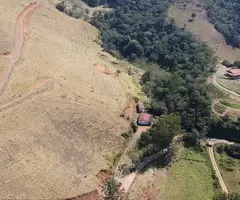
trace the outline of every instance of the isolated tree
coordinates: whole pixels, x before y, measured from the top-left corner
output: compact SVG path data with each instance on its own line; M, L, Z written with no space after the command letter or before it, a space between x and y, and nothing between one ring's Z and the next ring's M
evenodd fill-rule
M65 5L64 1L62 1L56 5L56 7L59 11L63 12L65 9Z
M238 67L240 68L240 61L235 61L233 64L233 66Z
M196 16L195 12L194 14L193 12L191 16L193 17L191 18L193 18L197 17Z
M103 192L104 194L103 199L106 200L123 200L123 193L120 189L120 185L113 177L108 180L107 181L103 186Z

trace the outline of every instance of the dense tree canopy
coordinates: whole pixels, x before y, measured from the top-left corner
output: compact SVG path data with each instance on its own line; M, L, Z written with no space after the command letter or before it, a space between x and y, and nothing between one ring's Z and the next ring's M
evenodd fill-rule
M233 193L228 195L224 194L218 195L213 199L216 200L240 200L240 195L235 193Z
M157 63L157 66L150 68L143 77L144 90L152 101L152 106L157 113L162 112L167 110L170 113L179 112L181 119L181 123L184 129L189 132L197 131L201 135L205 135L208 129L210 113L210 100L205 83L207 77L215 64L216 59L214 58L213 53L206 45L199 42L189 33L177 28L173 21L167 20L166 12L172 0L138 0L134 1L128 0L117 0L114 11L95 17L92 22L97 27L101 30L102 39L104 48L110 52L114 52L118 51L124 57L132 61L140 60L146 63Z
M240 18L240 1L238 0L209 0L211 1L206 1L207 3L207 13L210 19L215 26L218 31L222 33L225 37L228 43L235 47L240 47L240 22L239 24Z
M158 152L160 150L167 148L172 141L173 137L177 135L178 134L182 133L179 116L175 114L171 114L169 115L163 116L159 118L150 130L146 133L142 134L142 135L139 141L139 149L141 149L143 153L143 154L147 155Z
M225 118L213 117L211 121L209 133L209 136L212 137L220 138L225 139L232 141L240 142L240 119L237 120L239 121L232 121L230 118L229 120L226 116Z

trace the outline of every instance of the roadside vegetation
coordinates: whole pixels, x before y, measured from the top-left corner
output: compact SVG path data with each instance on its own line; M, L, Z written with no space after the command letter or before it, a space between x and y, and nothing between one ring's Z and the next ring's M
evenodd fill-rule
M83 19L87 21L89 18L89 11L90 13L89 9L85 8L75 5L72 4L67 2L68 1L62 1L57 4L56 3L56 8L60 11L68 15L77 19Z
M214 108L217 113L221 114L225 112L227 108L222 104L220 103L216 103L218 104L215 104Z
M239 103L235 101L235 102L231 100L225 100L220 102L222 103L222 104L229 107L237 109L240 109L240 103Z
M239 193L240 196L240 184L239 180L240 174L240 146L238 145L231 145L227 146L221 145L216 147L216 157L220 170L221 173L226 183L228 188L229 188L230 192L234 193Z

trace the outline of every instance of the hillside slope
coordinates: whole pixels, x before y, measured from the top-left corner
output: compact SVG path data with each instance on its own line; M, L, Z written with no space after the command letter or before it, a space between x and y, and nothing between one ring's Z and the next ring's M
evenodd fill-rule
M119 116L125 105L127 100L125 92L117 77L109 76L98 71L92 66L96 63L105 64L113 71L110 61L115 59L105 53L105 59L101 60L101 48L95 41L99 32L90 25L82 21L73 19L59 12L46 0L41 0L42 5L29 18L25 39L20 58L13 67L5 87L0 97L0 113L0 157L1 161L0 188L0 199L54 199L75 196L95 189L95 181L94 176L100 169L108 167L106 156L112 156L119 151L123 143L120 134L127 127L127 123L122 120ZM33 1L29 0L0 0L1 20L5 29L0 31L6 35L9 31L8 45L3 47L0 52L10 51L12 46L14 36L12 32L18 14ZM0 68L5 69L7 64L1 60L6 59L1 57Z

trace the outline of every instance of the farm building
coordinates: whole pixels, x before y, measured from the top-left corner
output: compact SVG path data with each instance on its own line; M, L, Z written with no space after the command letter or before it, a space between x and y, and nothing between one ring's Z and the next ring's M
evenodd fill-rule
M138 118L138 125L146 126L150 126L152 124L153 120L153 115L146 113L141 113Z
M137 105L137 112L139 113L143 113L144 111L144 107L143 103L139 102Z
M224 65L225 67L229 67L228 68L233 66L233 64L226 60L225 59L222 63L222 65Z
M227 76L234 79L240 79L240 69L238 68L233 68L226 70L225 75L226 76Z

